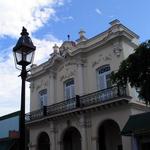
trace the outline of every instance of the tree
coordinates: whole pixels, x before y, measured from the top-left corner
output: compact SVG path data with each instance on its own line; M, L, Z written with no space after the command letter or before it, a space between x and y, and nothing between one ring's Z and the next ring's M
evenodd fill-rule
M128 83L133 87L136 89L139 94L139 97L145 101L147 103L145 104L150 103L150 40L145 42L144 42L137 47L132 54L127 57L121 64L118 71L116 72L117 73L113 72L111 78L113 83L115 83L119 86L123 86L127 84Z

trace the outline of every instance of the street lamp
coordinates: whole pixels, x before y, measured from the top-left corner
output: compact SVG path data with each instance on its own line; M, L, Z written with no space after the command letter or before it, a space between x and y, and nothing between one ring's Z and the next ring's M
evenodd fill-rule
M27 35L29 35L26 29L23 27L21 34L21 36L18 40L16 45L13 49L14 57L17 69L21 70L21 74L20 75L22 80L21 97L21 106L19 124L20 139L19 143L20 147L20 150L25 150L25 83L27 76L27 72L28 70L26 68L27 66L32 64L34 56L34 53L36 48L33 44L30 37Z

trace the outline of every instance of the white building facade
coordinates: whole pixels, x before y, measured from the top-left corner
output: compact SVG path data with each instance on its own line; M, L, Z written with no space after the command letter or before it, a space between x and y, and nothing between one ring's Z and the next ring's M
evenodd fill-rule
M54 51L48 61L38 66L33 64L31 71L31 74L28 78L31 88L30 114L26 114L27 120L26 124L30 131L30 138L29 149L32 150L129 150L133 149L132 138L122 136L121 131L123 128L130 115L140 113L145 111L145 107L143 103L137 99L135 90L131 89L130 86L122 87L118 87L112 84L110 78L111 71L117 71L121 61L125 59L138 45L138 35L123 25L117 20L115 20L110 23L110 28L94 37L87 39L84 31L79 31L79 39L75 42L70 40L66 41L59 47L56 44L53 48Z

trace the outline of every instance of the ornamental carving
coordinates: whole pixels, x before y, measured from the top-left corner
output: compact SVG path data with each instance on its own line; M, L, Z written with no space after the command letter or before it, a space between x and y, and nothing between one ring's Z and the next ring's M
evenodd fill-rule
M48 80L43 79L41 80L37 83L37 84L35 89L38 90L42 88L46 88L48 85Z
M121 51L122 51L122 47L120 43L121 42L117 42L113 44L113 50L114 54L118 57L120 57Z
M79 123L80 127L85 128L90 128L92 125L91 120L88 119L83 117L83 116L79 119Z
M31 90L31 92L33 92L35 88L35 86L34 82L31 82L29 87Z
M66 61L68 62L64 62L66 63L60 67L58 72L61 72L64 68L67 69L68 69L69 66L73 66L74 64L74 66L78 64L76 62Z
M97 60L93 61L92 63L92 67L94 67L100 64L101 61L106 61L104 62L112 60L112 56L113 55L109 54L105 56L101 54L100 54Z
M80 125L82 128L89 128L93 125L91 125L91 121L88 120L88 121L81 122Z
M51 125L50 123L50 132L55 133L55 134L59 132L58 131L57 126L52 123Z
M114 31L110 29L106 34L102 40L102 41L106 41L113 33Z
M41 87L40 84L37 84L36 86L36 90L37 92L40 88Z
M98 141L98 137L91 137L91 140L94 141Z
M65 74L60 77L60 81L63 81L68 79L74 76L75 74L75 70L73 70Z

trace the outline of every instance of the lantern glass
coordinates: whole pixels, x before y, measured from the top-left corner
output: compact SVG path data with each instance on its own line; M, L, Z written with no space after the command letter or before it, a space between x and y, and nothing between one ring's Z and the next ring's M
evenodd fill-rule
M14 51L14 54L16 62L18 65L23 65L28 66L26 65L32 64L33 60L34 54L35 51L29 50L28 51L22 50L16 50L18 51Z

